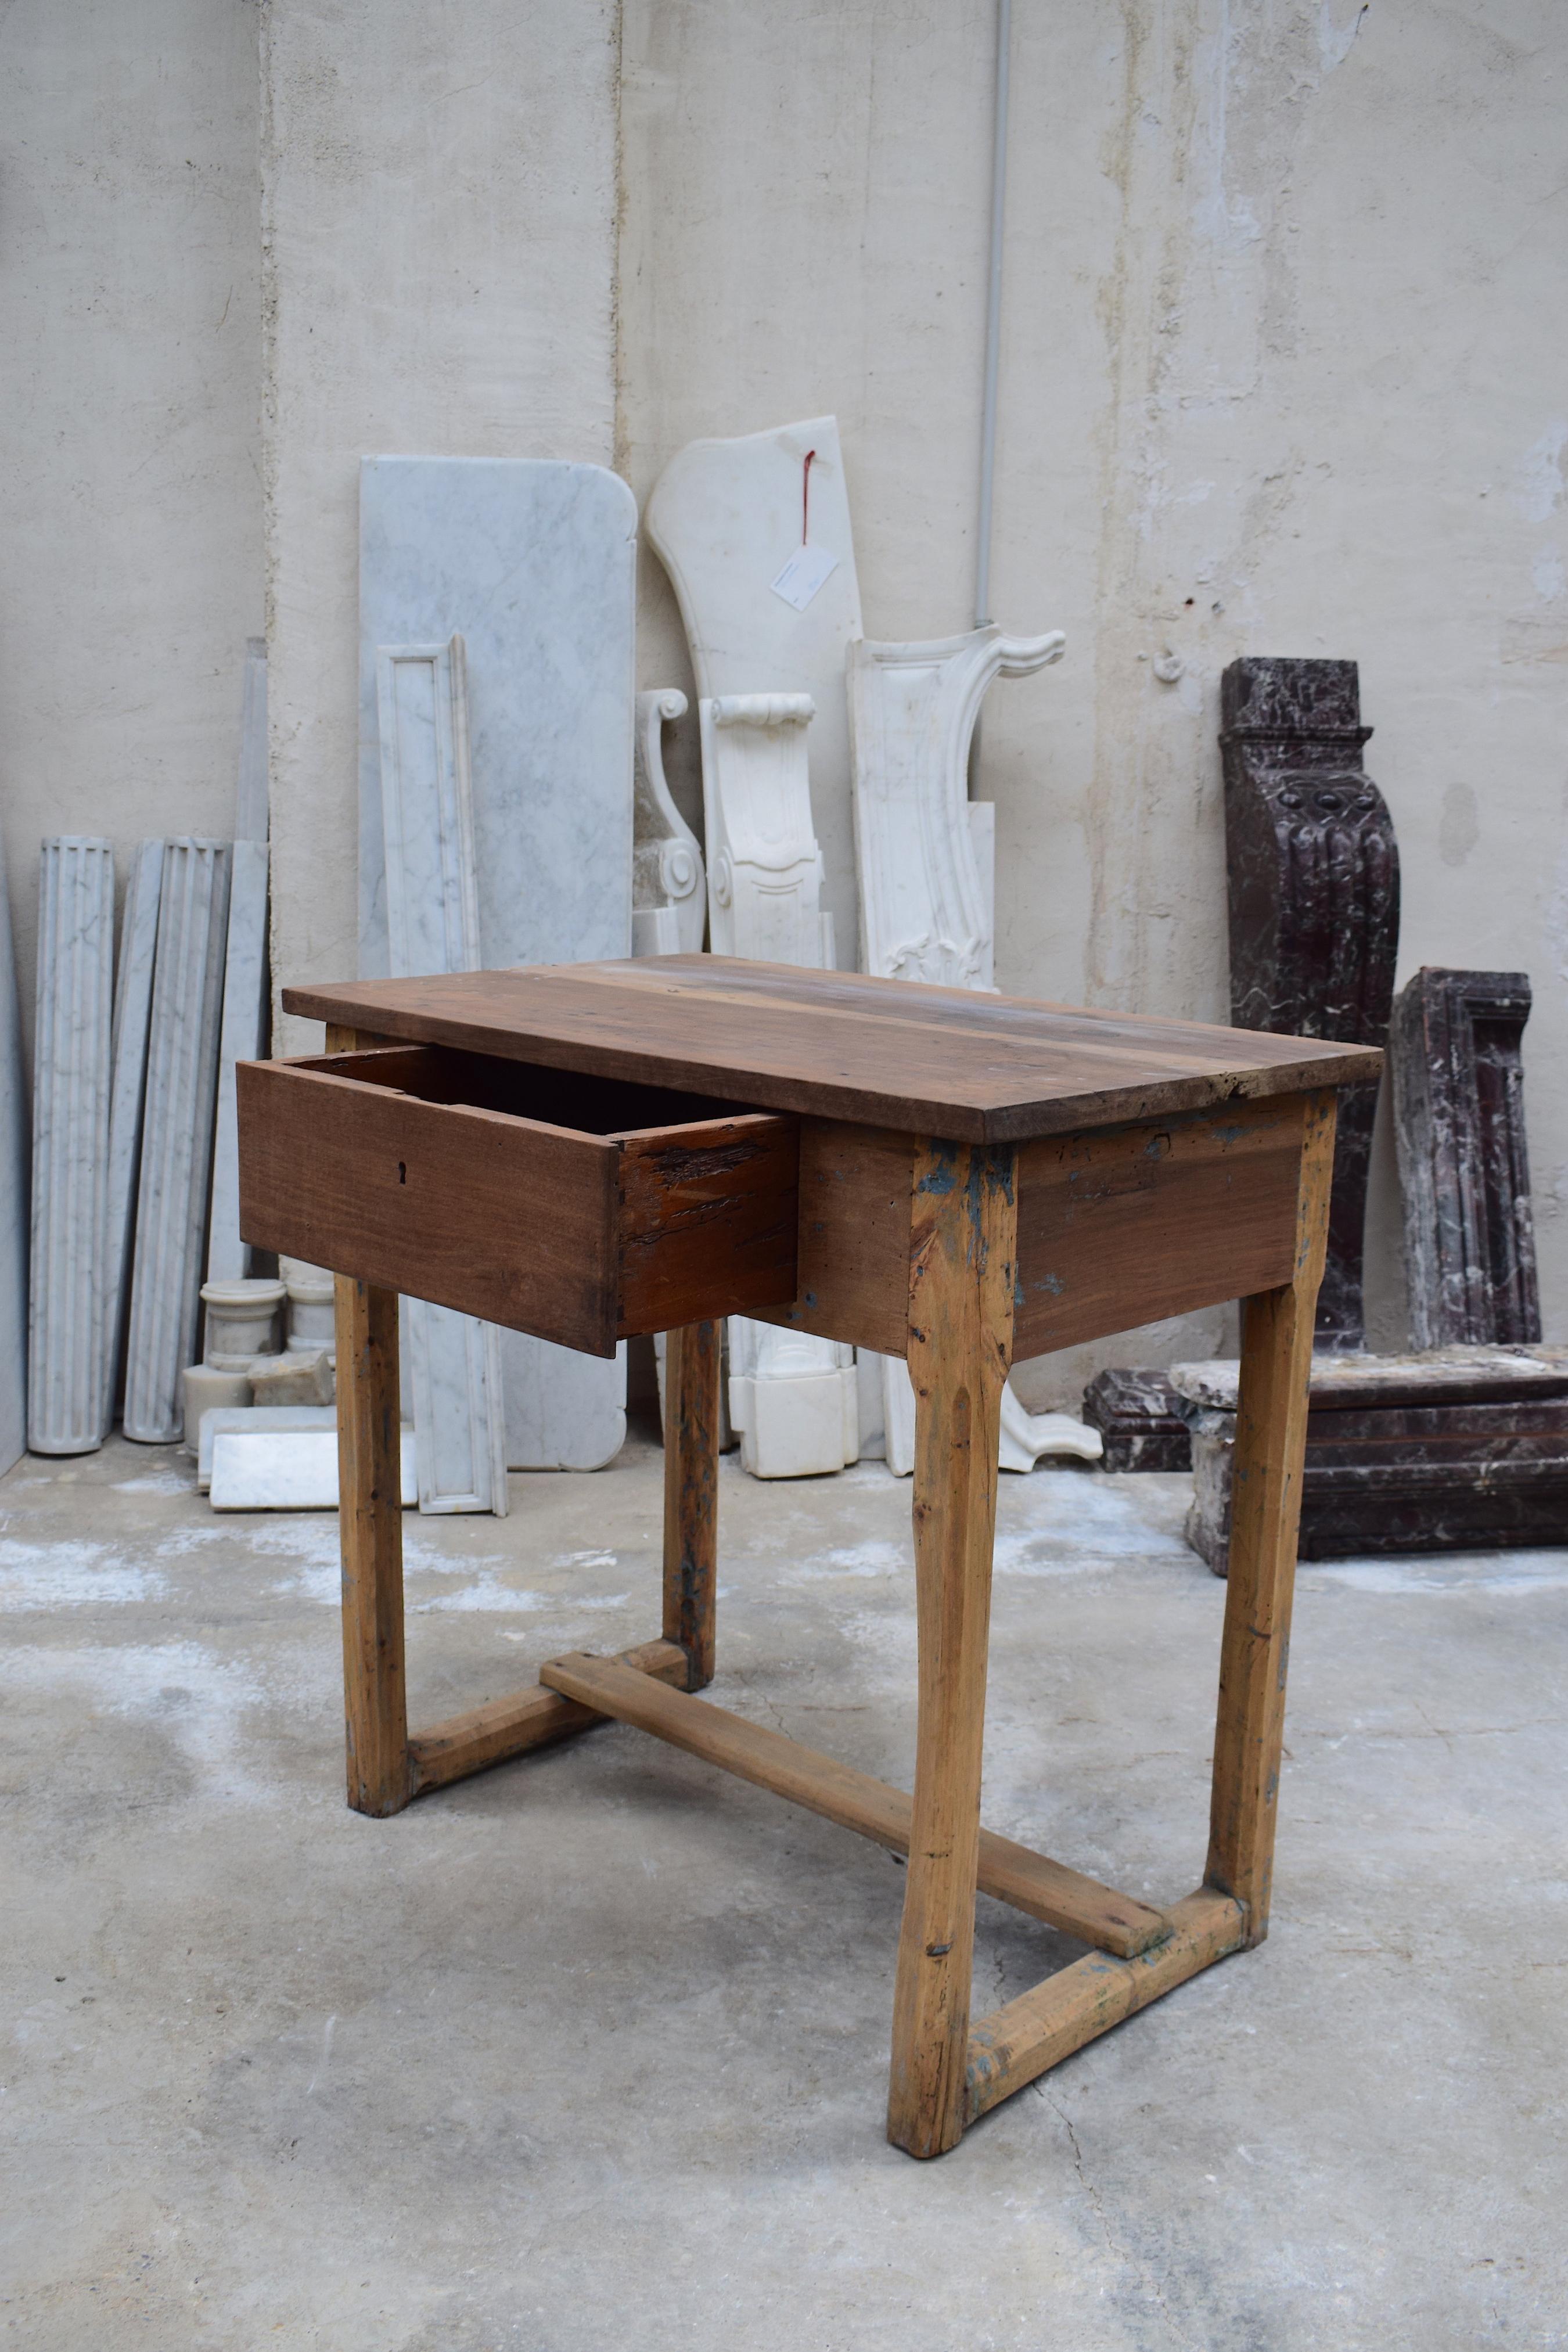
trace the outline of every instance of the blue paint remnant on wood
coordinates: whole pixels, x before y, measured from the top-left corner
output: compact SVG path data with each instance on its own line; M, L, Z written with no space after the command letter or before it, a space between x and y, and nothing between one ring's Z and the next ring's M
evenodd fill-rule
M918 1192L941 1196L951 1194L956 1188L958 1180L956 1167L957 1147L936 1140L930 1148L937 1164L921 1175L916 1188Z

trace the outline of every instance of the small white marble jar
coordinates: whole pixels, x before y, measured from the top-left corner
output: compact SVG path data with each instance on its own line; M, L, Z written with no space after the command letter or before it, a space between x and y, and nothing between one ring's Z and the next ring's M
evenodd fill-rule
M285 1258L279 1262L289 1300L287 1348L291 1353L335 1349L335 1301L334 1278L331 1272L304 1262Z
M285 1284L279 1279L252 1278L205 1283L200 1294L206 1311L205 1361L215 1368L237 1370L245 1370L252 1357L271 1352L276 1316L285 1298Z

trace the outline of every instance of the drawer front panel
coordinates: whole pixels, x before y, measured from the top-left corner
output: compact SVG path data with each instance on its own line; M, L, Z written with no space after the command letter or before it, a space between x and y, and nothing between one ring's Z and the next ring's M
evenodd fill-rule
M1286 1284L1293 1274L1303 1097L1238 1103L1184 1119L1040 1139L1018 1148L1018 1277L1014 1353L1016 1360Z
M248 1242L598 1355L613 1355L617 1331L616 1145L609 1139L557 1129L487 1110L427 1101L286 1062L238 1066L241 1231Z

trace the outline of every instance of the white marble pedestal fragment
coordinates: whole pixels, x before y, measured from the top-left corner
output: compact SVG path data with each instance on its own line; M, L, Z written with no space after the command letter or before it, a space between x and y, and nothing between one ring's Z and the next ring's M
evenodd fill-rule
M389 972L376 706L376 646L466 640L480 961L486 967L624 957L631 946L636 501L619 478L594 466L511 460L371 457L361 465L361 974L374 978ZM512 1467L598 1468L618 1451L625 1436L625 1367L509 1332L500 1339L509 1462Z
M169 1443L180 1438L183 1425L182 1372L195 1358L216 1099L231 854L228 844L186 837L165 845L157 934L127 1348L125 1435L144 1443Z
M108 840L57 836L42 843L39 874L27 1404L29 1450L62 1456L97 1449L105 1423L103 1328L111 1062L114 877L112 845Z

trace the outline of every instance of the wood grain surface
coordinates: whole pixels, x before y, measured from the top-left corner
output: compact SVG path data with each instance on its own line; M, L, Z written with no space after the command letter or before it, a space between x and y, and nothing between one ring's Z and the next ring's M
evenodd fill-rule
M1144 1017L704 955L286 988L282 1003L292 1013L514 1059L723 1097L748 1105L975 1142L1010 1140L1377 1076L1383 1057L1371 1049L1226 1029L1188 1021Z
M634 1674L624 1661L575 1653L552 1661L541 1670L543 1680L583 1709L594 1708L642 1729L901 1854L909 1852L912 1808L910 1795L807 1746L703 1700L650 1685L647 1674ZM1007 1838L982 1830L978 1838L978 1885L989 1895L1103 1949L1129 1956L1155 1947L1172 1932L1166 1915Z

